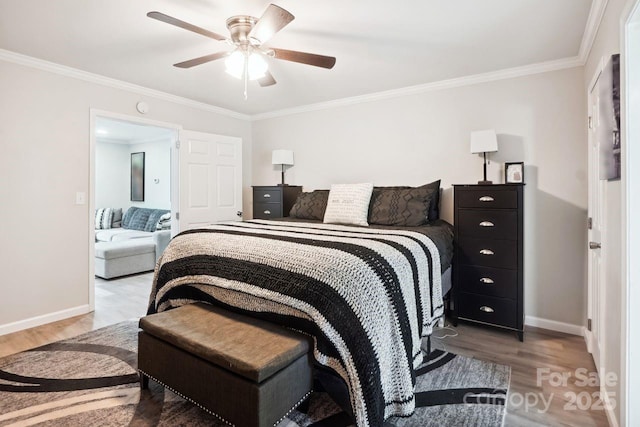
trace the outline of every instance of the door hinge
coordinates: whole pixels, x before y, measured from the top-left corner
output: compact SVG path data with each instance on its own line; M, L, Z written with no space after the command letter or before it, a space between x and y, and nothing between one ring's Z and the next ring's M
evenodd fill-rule
M180 218L180 213L178 212L176 212L175 216L178 221Z
M176 140L176 144L175 144L177 149L179 149L181 145L181 144L180 140Z
M593 120L592 116L589 116L588 119L588 129L593 129Z
M590 231L593 227L593 219L594 218L590 217L588 219L588 228Z
M587 326L588 331L591 331L592 329L592 319L588 319Z

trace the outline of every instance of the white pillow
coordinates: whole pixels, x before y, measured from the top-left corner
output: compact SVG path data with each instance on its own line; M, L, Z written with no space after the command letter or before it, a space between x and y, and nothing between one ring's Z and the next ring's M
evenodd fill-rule
M112 228L113 210L112 208L100 208L96 209L95 218L95 230L104 229L108 229Z
M336 184L332 185L329 193L327 207L325 213L323 223L346 224L368 226L367 220L370 201L373 189L373 183L363 183L359 184Z

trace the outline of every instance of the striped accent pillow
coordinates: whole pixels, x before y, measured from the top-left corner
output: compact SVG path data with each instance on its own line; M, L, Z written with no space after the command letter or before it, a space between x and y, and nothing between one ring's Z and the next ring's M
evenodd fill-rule
M113 208L100 208L96 210L95 219L95 229L108 229L112 228L113 212Z

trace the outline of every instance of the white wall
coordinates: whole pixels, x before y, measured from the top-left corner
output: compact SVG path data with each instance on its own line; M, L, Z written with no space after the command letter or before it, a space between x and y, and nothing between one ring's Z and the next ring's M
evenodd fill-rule
M136 152L145 152L145 193L143 202L133 202L129 201L125 206L125 211L129 206L133 206L156 209L164 209L171 210L170 190L171 168L171 139L164 139L166 140L141 143L132 143L129 147L127 162L130 162L130 154ZM128 195L130 195L130 183L128 183L126 190ZM130 179L130 171L129 169L126 176ZM158 182L154 182L157 178Z
M171 209L170 191L171 167L171 148L173 131L167 130L167 138L146 142L118 143L97 139L95 155L95 208L108 207L122 208L124 213L131 206L158 209ZM130 200L130 153L145 152L145 200L141 202L134 202Z
M622 268L622 247L623 243L622 218L622 189L621 180L606 182L603 201L604 208L604 222L605 226L602 237L602 258L605 280L601 285L603 294L605 299L604 326L605 335L601 350L601 356L602 372L607 373L615 373L620 379L621 371L621 355L622 339L621 332L622 328L621 319L623 291L624 282L621 274ZM587 94L589 84L597 70L602 57L609 58L613 54L620 53L620 17L627 0L608 0L607 7L585 67L583 89ZM606 393L618 402L613 412L608 415L615 417L615 422L620 422L621 393L620 380L614 386L605 386ZM622 150L626 149L623 145Z
M176 103L0 60L0 189L1 208L0 213L0 269L3 273L0 290L3 300L0 312L0 330L9 330L17 325L27 325L86 310L89 299L89 243L89 205L75 205L76 192L86 192L90 197L89 173L90 109L98 109L138 117L135 104L142 99L150 105L150 112L143 117L159 121L180 124L185 128L204 132L242 137L243 141L243 186L245 195L250 194L251 174L251 124L247 121ZM215 85L206 90L215 90Z
M105 208L109 207L126 209L131 202L129 201L130 151L128 144L113 143L97 140L95 148L95 204L96 208Z
M271 150L279 148L293 149L295 153L295 165L287 171L287 183L301 185L307 189L328 188L331 183L372 181L377 185L409 184L417 185L441 178L445 187L442 218L452 222L452 184L476 183L482 176L482 157L468 153L470 131L491 128L498 132L500 151L494 155L488 174L496 182L503 182L502 165L505 161L525 161L525 295L526 315L576 325L585 325L586 225L587 192L586 107L582 67L564 70L329 109L255 121L253 127L253 185L265 185L279 183L279 170L270 164Z

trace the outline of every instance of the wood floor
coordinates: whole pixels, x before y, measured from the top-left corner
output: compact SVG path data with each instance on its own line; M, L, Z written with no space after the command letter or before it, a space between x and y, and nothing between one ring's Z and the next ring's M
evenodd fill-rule
M457 328L437 330L434 335L434 346L457 354L511 366L511 377L505 426L527 427L532 426L608 426L605 410L571 410L566 407L584 405L587 395L594 404L593 393L599 391L597 387L578 387L575 375L576 369L583 368L588 372L595 372L593 360L587 352L584 338L535 328L526 329L524 343L518 342L515 333L461 324ZM109 281L96 278L96 308L95 312L0 337L0 357L8 355L62 339L69 338L104 326L144 315L151 286L152 272ZM555 381L564 373L571 373L565 385L558 385ZM546 376L538 382L538 370ZM580 401L572 398L581 394Z

